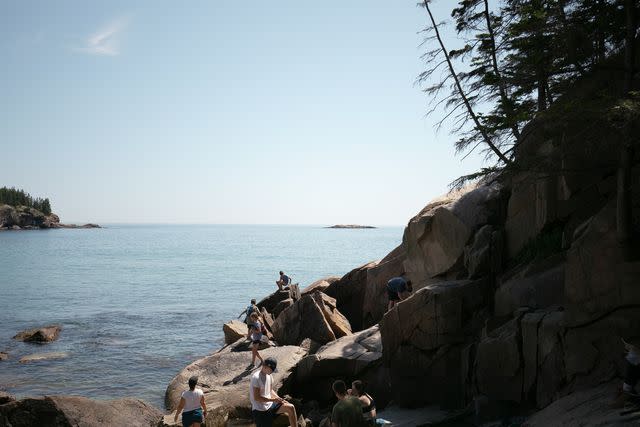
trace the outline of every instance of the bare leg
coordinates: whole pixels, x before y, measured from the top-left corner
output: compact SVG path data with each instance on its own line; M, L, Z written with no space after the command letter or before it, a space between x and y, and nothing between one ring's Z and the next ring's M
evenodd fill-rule
M282 406L279 408L277 412L278 414L283 413L288 417L289 421L289 425L292 427L298 427L298 423L297 416L295 408L292 404L288 402L284 402Z

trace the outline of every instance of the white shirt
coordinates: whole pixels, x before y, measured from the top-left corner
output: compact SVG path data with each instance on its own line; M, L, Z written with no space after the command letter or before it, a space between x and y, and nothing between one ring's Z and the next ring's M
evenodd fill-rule
M201 408L201 399L204 394L202 390L197 388L192 391L190 390L184 391L181 396L181 397L185 399L185 405L183 411L186 412Z
M259 387L261 396L267 398L271 398L272 376L269 374L264 374L259 370L253 374L251 378L249 391L252 410L267 411L272 406L273 402L259 402L255 399L254 392L254 387Z

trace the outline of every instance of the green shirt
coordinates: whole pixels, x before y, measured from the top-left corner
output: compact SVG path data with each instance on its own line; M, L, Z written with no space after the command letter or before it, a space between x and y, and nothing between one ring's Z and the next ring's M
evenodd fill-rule
M364 421L362 409L362 405L358 398L352 396L348 396L341 400L340 400L334 405L331 417L331 421L341 427L360 427L364 425Z

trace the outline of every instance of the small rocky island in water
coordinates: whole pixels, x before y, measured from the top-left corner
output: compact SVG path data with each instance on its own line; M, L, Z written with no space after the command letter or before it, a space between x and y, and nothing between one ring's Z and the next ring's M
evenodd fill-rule
M60 223L59 216L52 212L49 199L34 198L23 190L12 188L2 187L0 190L0 231L13 230L47 229L54 228L100 228L99 225L90 223L82 225Z
M348 224L336 224L338 225L329 226L324 228L335 229L374 229L377 227L364 225Z

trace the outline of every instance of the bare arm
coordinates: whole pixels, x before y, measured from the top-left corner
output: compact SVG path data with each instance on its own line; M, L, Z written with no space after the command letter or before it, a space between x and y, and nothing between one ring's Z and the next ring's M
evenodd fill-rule
M206 418L207 408L206 403L203 395L200 400L200 405L202 406L204 415Z
M282 400L279 396L276 395L276 398L267 398L261 395L260 392L260 387L253 387L254 399L258 402L264 403L271 402L278 402ZM272 390L272 395L275 394Z
M175 422L177 421L178 417L185 405L185 399L182 397L181 397L179 405L175 412L174 421Z

